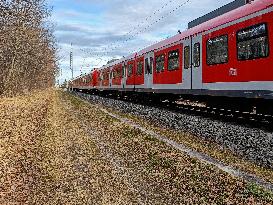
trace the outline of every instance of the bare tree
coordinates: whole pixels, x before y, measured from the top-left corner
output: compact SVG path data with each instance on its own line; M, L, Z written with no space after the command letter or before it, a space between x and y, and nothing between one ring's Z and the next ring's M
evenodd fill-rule
M0 0L0 72L0 95L11 96L36 89L43 89L54 85L55 81L55 77L57 70L57 63L56 54L57 48L53 34L53 30L51 25L47 20L50 15L51 11L46 4L44 0Z

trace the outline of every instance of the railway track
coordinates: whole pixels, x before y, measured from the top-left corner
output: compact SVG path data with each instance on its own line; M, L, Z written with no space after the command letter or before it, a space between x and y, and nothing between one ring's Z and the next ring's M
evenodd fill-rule
M179 113L196 116L200 116L216 120L220 120L220 121L238 124L243 126L262 129L268 131L273 131L273 116L270 114L260 114L256 113L255 106L252 112L247 112L239 110L234 110L217 107L207 106L204 102L185 100L181 99L173 101L165 100L166 99L160 100L150 100L152 99L143 100L143 98L132 96L124 96L100 93L98 96L104 97L116 100L123 100L121 101L136 103L141 105L150 106L157 108Z
M250 126L256 128L264 129L269 131L273 131L273 127L272 125L273 121L273 117L272 115L268 115L258 114L254 112L244 112L239 110L233 111L228 109L212 107L206 107L208 106L203 107L193 106L178 105L175 107L169 109L175 111L189 114L198 115L205 117L209 117L210 118L232 123L237 123L241 125Z

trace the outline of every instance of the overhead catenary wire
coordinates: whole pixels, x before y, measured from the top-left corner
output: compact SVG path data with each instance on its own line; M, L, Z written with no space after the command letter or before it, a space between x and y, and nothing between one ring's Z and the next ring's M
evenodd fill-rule
M164 16L159 17L157 20L150 24L147 25L149 26L144 27L143 30L141 30L134 34L136 35L132 36L135 37L139 35L140 34L144 33L146 30L159 22L164 19L168 16L176 11L191 1L192 0L187 0L185 1L177 6L177 7L173 9ZM123 42L123 43L127 42L127 41L132 39L132 37L130 37L130 38L124 41ZM120 46L117 46L112 49L115 49L119 47Z
M123 35L124 37L128 36L132 33L138 28L142 25L147 22L147 20L151 18L156 14L166 7L170 4L174 2L175 1L177 0L170 0L166 3L160 8L154 11L152 14L145 18L145 20L141 21L137 26L133 27L134 28L130 30L130 31ZM108 48L112 45L116 43L116 42L112 43L108 46ZM131 39L129 38L130 39L126 39L125 42Z
M87 55L95 56L97 57L95 61L96 61L100 60L98 64L95 66L97 66L103 61L102 58L102 57L106 56L115 50L120 47L127 42L144 33L150 28L164 19L191 1L192 0L187 0L180 4L176 7L174 8L165 15L158 18L153 22L152 23L148 23L148 25L141 30L138 30L135 34L131 35L128 34L130 34L136 29L138 28L145 23L147 22L144 22L151 18L157 13L159 12L166 7L171 3L175 1L174 0L170 0L166 3L160 8L155 11L149 16L145 18L145 21L143 21L136 26L134 28L124 35L123 34L124 37L129 36L126 39L120 42L120 41L114 42L116 43L112 43L108 46L102 49L102 51L96 51L99 53L94 54L94 50L88 51L84 49L79 49ZM132 50L127 53L134 53L142 49L142 47L141 47ZM111 46L117 43L118 42L119 42L119 45L117 45L111 49L107 50ZM164 38L152 43L151 45L154 45L152 44L157 43L164 39ZM84 63L86 58L86 56L84 59Z

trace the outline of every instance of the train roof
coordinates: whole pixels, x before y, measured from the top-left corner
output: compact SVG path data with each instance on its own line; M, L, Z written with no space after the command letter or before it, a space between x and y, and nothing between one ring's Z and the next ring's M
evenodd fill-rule
M188 23L188 29L192 28L201 24L205 22L215 18L233 10L245 5L246 4L252 0L235 0L231 2L209 13L194 20Z
M100 68L96 69L99 71L104 69L109 68L124 62L127 61L132 60L130 59L134 59L136 54L132 54L128 56L115 61L111 63L105 65Z

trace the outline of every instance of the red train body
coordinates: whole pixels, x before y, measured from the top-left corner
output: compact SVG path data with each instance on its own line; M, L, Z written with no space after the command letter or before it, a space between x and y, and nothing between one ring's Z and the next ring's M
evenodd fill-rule
M165 93L207 96L218 96L252 98L273 99L273 0L256 0L256 1L231 11L185 31L170 38L144 49L132 55L116 61L92 72L92 83L86 82L86 78L82 77L73 81L73 88L82 89L87 89L129 91L142 92Z

